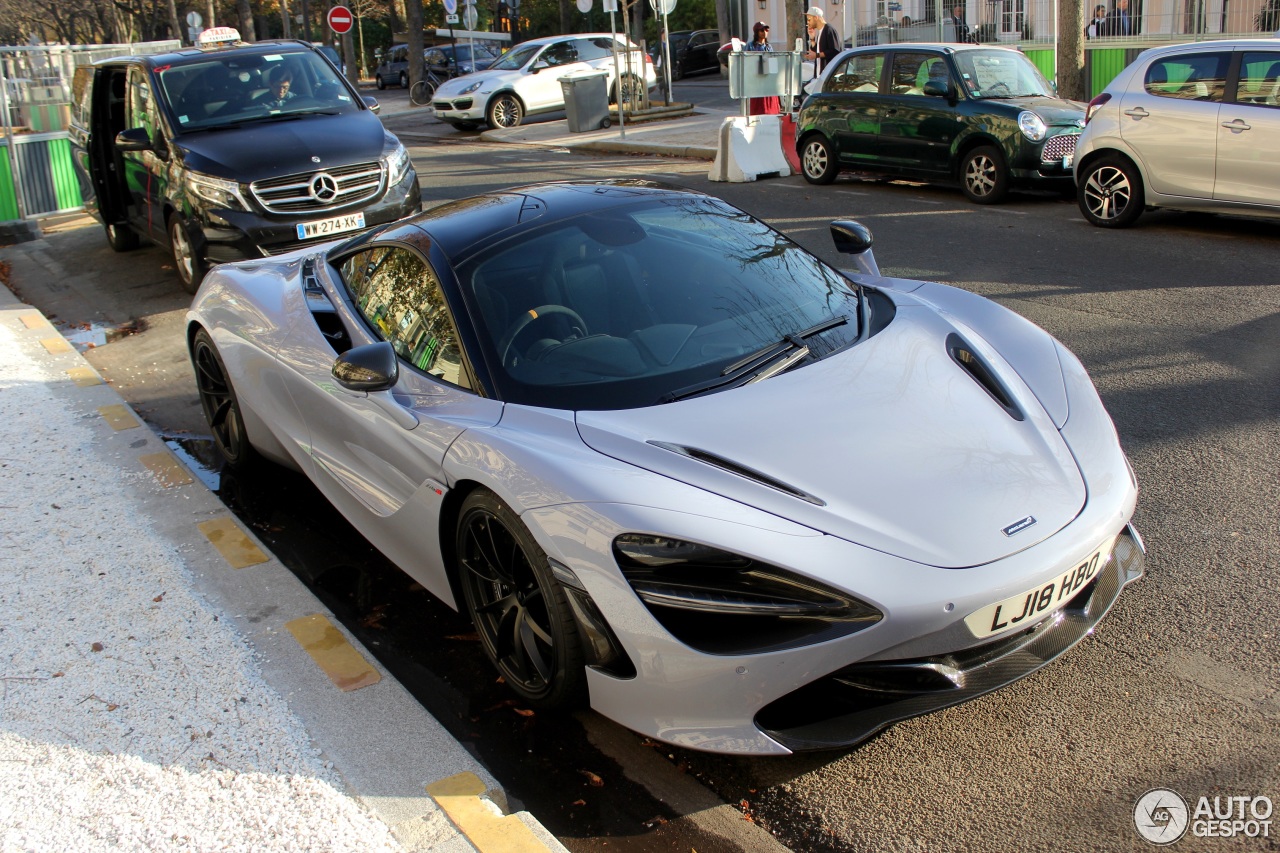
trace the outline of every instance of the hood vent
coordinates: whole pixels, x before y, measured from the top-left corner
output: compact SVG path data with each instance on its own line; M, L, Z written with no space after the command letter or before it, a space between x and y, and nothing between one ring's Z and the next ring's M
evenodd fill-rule
M826 506L826 502L815 496L779 480L710 452L695 448L649 439L648 444L682 455L775 490L818 506Z
M966 372L1016 421L1024 421L1024 416L1005 387L990 368L959 335L952 333L946 338L946 348L949 355L958 366Z

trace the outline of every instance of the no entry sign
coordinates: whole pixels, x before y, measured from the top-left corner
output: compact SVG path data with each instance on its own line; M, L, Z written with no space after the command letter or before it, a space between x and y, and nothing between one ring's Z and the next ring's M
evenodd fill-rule
M339 5L331 8L327 14L327 22L330 28L337 34L344 34L348 32L352 29L354 19L351 10L347 7Z

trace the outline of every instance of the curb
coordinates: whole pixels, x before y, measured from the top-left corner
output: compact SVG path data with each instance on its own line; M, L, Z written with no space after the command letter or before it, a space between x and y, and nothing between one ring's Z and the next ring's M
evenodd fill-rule
M406 850L566 850L557 840L527 811L508 816L506 794L498 782L334 619L332 614L222 503L177 457L38 309L21 302L0 285L0 321L13 332L26 356L65 378L47 385L57 403L93 425L95 452L132 484L125 512L146 518L150 528L185 564L192 590L218 612L256 653L261 679L282 698L345 785L343 790L383 823Z

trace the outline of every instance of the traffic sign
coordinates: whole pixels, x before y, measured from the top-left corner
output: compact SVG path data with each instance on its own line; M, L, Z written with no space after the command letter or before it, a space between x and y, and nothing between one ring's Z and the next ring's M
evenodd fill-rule
M331 8L328 12L326 18L328 25L336 34L345 34L351 30L354 22L353 16L351 10L345 6L338 5Z
M202 17L198 12L192 11L186 17L186 22L190 27L197 28L202 25Z
M576 5L579 11L585 14L591 10L593 4L593 0L576 0Z
M447 24L455 24L459 23L459 15L455 13L449 13L445 15L445 20Z
M455 16L457 13L457 0L444 0L444 6L447 16Z
M463 15L464 27L470 31L474 31L478 24L478 15L474 5L466 5Z
M661 14L669 14L676 8L676 0L649 0L650 6L657 12Z

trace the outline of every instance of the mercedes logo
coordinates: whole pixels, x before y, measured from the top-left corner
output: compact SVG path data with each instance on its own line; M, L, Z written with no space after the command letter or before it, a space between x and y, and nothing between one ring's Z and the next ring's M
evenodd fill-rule
M318 202L328 203L334 200L338 193L337 181L329 174L320 171L311 180L309 186L310 195Z

